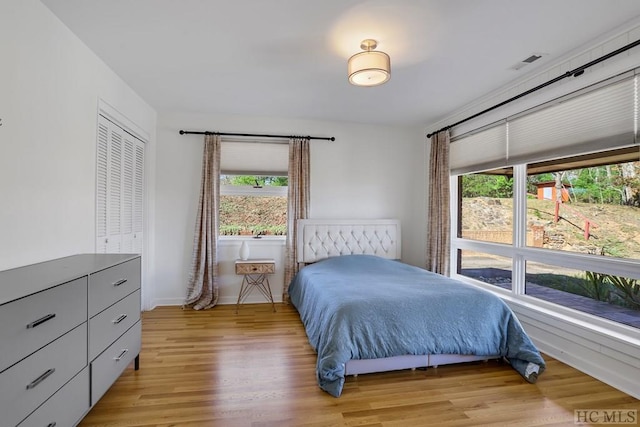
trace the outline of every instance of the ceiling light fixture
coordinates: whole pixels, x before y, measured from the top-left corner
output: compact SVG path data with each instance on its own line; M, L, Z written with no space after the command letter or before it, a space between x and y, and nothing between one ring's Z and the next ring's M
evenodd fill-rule
M348 63L348 74L350 83L357 86L375 86L380 85L386 82L390 79L390 57L386 53L379 51L375 51L377 44L376 40L367 39L362 42L360 47L364 50L350 57Z

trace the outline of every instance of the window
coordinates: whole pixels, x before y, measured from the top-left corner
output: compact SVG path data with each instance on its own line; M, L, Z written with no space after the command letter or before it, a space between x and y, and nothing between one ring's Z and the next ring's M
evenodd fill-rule
M628 325L640 328L640 196L640 153L637 146L522 165L460 176L451 182L457 182L458 204L458 234L452 245L456 250L457 273L500 289L522 294ZM515 286L518 281L518 271L522 271L521 287Z
M527 220L531 228L537 229L542 241L536 246L548 249L623 258L640 259L640 166L637 148L631 148L535 164L529 165L527 171L527 189L529 196L527 200Z
M638 76L627 73L464 135L453 135L450 154L453 223L452 260L456 274L511 297L535 299L542 305L569 314L565 308L640 328L640 149L637 144L638 100Z
M221 175L221 181L220 219L219 232L221 236L246 235L252 236L277 235L286 235L287 203L287 176L225 175Z
M219 236L286 236L287 218L289 145L283 141L275 142L236 140L222 140L221 147L220 204Z
M468 239L500 243L512 243L513 228L512 219L513 173L510 167L506 173L479 173L460 176L461 201L458 228L458 236Z
M464 276L478 280L487 284L493 285L508 290L512 290L512 258L491 254L469 250L458 250L458 256L459 266L458 273Z
M628 325L640 328L640 296L638 292L640 281L631 278L585 270L579 270L566 267L535 262L526 262L526 294L540 299L559 304Z

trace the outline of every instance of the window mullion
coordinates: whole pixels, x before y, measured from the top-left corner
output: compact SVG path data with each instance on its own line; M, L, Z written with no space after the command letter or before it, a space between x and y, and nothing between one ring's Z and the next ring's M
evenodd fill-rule
M461 220L461 214L458 202L453 202L459 200L460 182L459 177L454 175L450 177L450 217L453 221L450 221L450 232L452 244L450 246L450 264L452 273L458 273L461 260L459 258L458 249L455 242L458 240L459 224Z
M512 269L512 291L516 294L521 295L525 293L525 280L526 264L522 249L526 248L527 214L527 201L526 182L527 176L526 165L517 165L513 167L513 241L514 249Z

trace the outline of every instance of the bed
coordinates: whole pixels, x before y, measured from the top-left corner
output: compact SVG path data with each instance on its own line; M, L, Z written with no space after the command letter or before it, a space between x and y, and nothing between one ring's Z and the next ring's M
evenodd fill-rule
M337 398L341 395L346 376L375 372L433 366L470 361L503 358L528 381L534 383L545 368L545 362L509 307L498 296L474 286L400 262L400 223L395 220L299 220L297 229L298 261L305 265L292 280L288 289L291 302L298 311L310 342L317 354L316 374L320 388Z

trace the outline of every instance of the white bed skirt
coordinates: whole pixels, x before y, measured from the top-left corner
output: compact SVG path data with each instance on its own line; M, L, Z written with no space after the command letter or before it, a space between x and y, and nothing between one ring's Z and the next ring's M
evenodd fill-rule
M501 358L501 356L484 356L468 355L446 354L440 354L436 355L407 355L376 359L370 359L350 360L346 363L345 370L345 375L355 375L368 373L381 372L396 370L411 369L426 367L436 367L440 365L488 360Z

